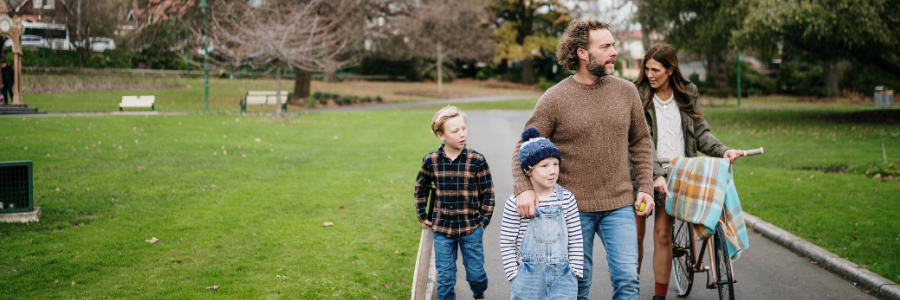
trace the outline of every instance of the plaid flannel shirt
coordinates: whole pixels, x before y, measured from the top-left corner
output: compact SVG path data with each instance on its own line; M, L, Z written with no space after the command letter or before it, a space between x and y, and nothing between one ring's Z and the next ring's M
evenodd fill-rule
M426 210L431 192L435 189L436 195L433 222L433 230L449 238L460 237L471 233L479 226L486 228L490 221L494 206L494 192L492 179L488 165L483 155L467 147L453 160L449 159L444 152L444 144L439 149L425 156L416 180L415 191L415 205L420 223L427 219L427 214Z

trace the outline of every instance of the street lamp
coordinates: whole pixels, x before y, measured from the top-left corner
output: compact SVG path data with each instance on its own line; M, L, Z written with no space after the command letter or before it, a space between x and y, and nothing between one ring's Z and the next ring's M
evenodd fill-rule
M200 0L199 7L204 10L204 48L203 52L204 56L204 64L205 86L205 112L209 113L209 87L208 52L209 48L207 43L208 35L208 7L207 0Z

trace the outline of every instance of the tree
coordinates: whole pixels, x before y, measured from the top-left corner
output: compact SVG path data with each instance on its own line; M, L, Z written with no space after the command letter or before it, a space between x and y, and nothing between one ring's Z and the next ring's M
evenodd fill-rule
M418 71L423 74L433 70L437 72L438 93L442 91L443 73L452 75L452 71L447 68L444 63L447 58L454 60L476 60L488 58L492 54L490 34L484 23L488 16L480 0L425 0L415 6L410 7L409 11L381 21L376 20L376 28L371 31L370 41L375 42L373 50L392 58L407 59L411 57L433 58L437 61L433 64L426 64Z
M354 13L359 0L310 0L306 1L272 0L260 2L242 1L213 0L209 7L211 48L215 48L215 56L220 59L217 63L238 66L249 65L274 69L276 76L276 92L278 96L276 116L281 116L280 89L282 70L287 67L310 71L321 69L326 63L337 60L340 53L348 43L350 34L347 30L346 18ZM202 33L198 27L192 29L197 37Z
M900 0L822 0L806 1L784 0L755 0L746 2L745 6L752 7L743 23L743 29L736 33L736 41L743 45L782 43L786 54L794 47L816 55L824 64L824 82L831 96L837 96L837 82L836 61L852 57L863 64L877 67L900 79L900 58L896 51L900 46L900 15L887 8L900 6Z
M679 49L700 55L706 61L707 75L707 80L712 80L717 88L721 90L727 89L726 58L734 48L732 32L741 28L748 9L746 5L739 0L708 1L704 0L640 0L637 17L642 26L647 25L648 30L653 29L657 30L665 36L666 41ZM643 36L648 37L649 30Z
M114 6L108 0L70 0L66 6L66 26L69 32L70 39L75 40L73 44L78 54L79 62L79 66L83 68L86 61L90 58L91 50L91 42L90 38L96 37L111 36L116 27L116 15Z
M495 28L495 51L494 62L498 63L503 60L521 60L523 64L522 83L529 84L534 84L533 74L534 70L532 58L537 57L542 57L543 53L555 50L558 36L542 31L537 31L535 24L541 20L550 21L544 28L553 28L561 25L565 27L571 19L568 14L567 8L558 0L491 0L487 6L488 12L492 14Z

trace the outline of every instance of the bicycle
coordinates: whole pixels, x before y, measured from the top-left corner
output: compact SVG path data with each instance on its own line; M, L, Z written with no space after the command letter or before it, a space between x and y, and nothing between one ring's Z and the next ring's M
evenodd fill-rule
M729 255L723 228L724 224L721 216L717 223L715 235L703 240L700 248L696 247L697 242L694 238L693 228L694 224L677 219L675 219L672 231L673 259L673 269L678 297L687 297L691 291L693 285L694 273L703 272L707 274L706 289L717 289L721 300L734 300L734 290L733 286L737 281L734 277L732 262ZM742 156L750 156L763 154L763 148L749 150L742 150ZM714 268L703 266L703 253L708 250L709 261L715 264ZM669 160L659 159L663 163L669 163ZM710 282L710 275L714 280ZM697 254L695 250L701 251Z

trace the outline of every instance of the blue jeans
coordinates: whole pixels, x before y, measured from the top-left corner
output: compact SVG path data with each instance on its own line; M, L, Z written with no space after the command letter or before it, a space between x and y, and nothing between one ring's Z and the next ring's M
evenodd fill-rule
M633 206L628 206L616 210L597 212L579 212L584 242L584 276L578 280L578 299L587 299L592 281L593 257L593 243L595 233L599 236L607 253L607 259L613 290L613 299L638 299L639 293L639 276L637 272L638 264L637 241L637 233Z
M434 233L434 241L435 261L437 273L437 291L439 300L449 299L450 300L456 299L455 288L457 266L456 268L457 248L462 254L463 264L466 270L466 278L474 295L481 295L486 291L488 284L488 280L484 267L483 231L480 225L476 230L467 235L456 238L448 238L438 233Z

